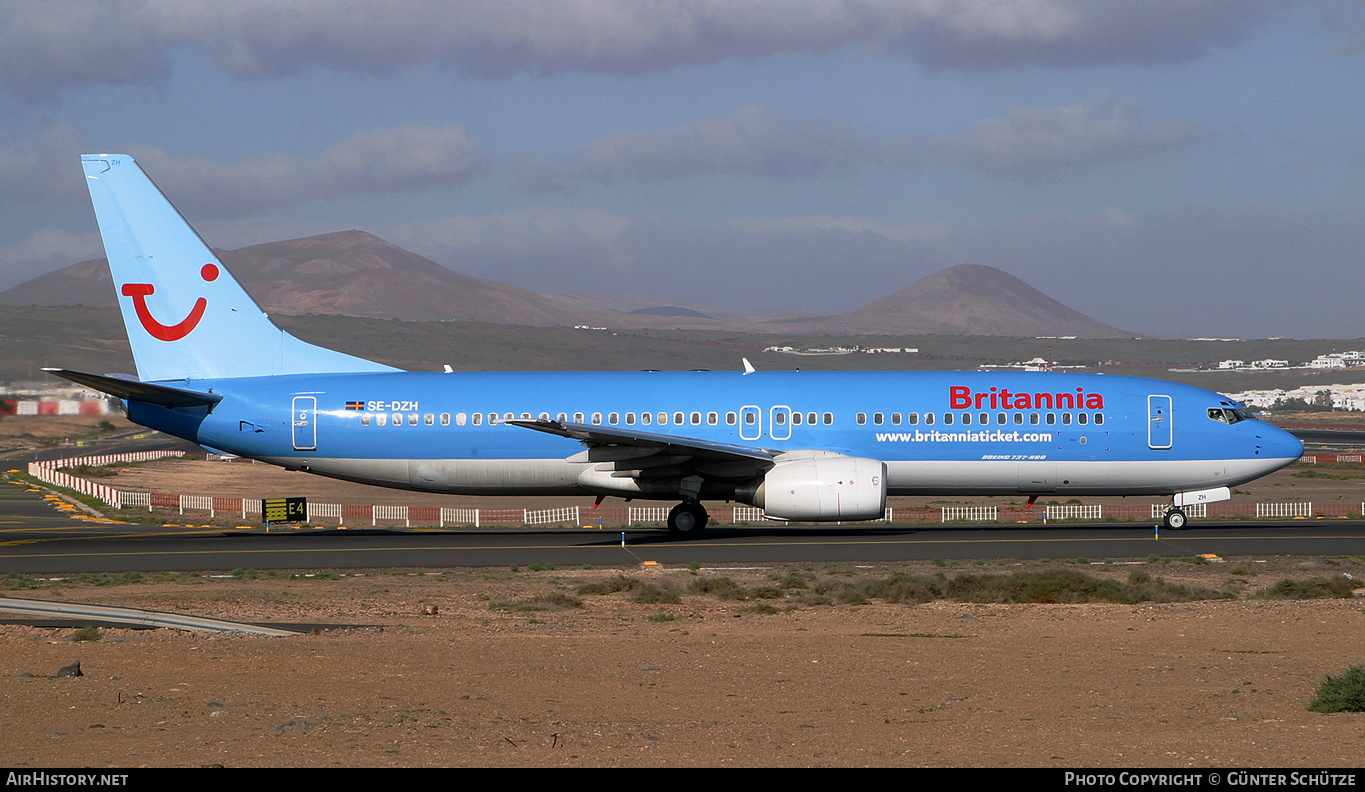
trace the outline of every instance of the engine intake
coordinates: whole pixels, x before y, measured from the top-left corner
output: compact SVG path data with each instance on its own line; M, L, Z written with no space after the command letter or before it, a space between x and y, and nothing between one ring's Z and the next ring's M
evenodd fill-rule
M791 521L849 521L879 519L884 515L886 499L886 467L882 461L868 458L860 458L826 452L810 452L811 456L780 461L768 471L749 497L753 505L763 508L768 516Z

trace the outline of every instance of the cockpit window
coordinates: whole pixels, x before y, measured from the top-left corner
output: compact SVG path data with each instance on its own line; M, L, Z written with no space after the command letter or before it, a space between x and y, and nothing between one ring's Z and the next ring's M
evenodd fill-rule
M1242 408L1231 409L1227 408L1210 408L1207 412L1210 419L1229 424L1235 424L1246 420L1250 420L1254 417L1248 409Z

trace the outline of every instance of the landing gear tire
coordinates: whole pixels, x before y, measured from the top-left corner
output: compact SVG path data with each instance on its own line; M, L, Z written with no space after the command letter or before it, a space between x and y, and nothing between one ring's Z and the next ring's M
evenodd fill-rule
M1173 530L1179 530L1185 528L1187 523L1187 517L1183 510L1177 508L1173 508L1165 513L1163 520L1164 527Z
M709 516L705 509L697 502L683 502L674 507L669 513L667 522L669 533L682 538L691 538L700 536L709 520Z

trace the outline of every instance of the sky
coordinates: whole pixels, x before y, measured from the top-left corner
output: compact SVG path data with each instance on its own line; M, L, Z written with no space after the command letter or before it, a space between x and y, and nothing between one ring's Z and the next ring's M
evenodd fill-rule
M724 2L720 0L366 0L354 2L222 0L0 0L0 288L103 254L77 159L82 152L131 153L211 245L225 249L346 229L362 229L460 272L545 292L621 292L773 313L849 311L957 263L993 265L1093 318L1133 332L1215 337L1365 337L1365 4L1356 0L899 0Z

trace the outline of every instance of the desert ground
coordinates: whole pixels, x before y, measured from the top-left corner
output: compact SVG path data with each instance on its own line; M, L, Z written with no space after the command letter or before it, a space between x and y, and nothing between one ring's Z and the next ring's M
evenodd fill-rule
M937 564L663 568L375 569L358 575L316 570L3 580L11 596L124 606L257 623L305 624L319 629L290 637L101 628L97 640L79 640L73 627L0 626L0 764L9 767L713 767L1357 767L1365 750L1365 713L1318 714L1306 708L1322 678L1365 663L1365 588L1352 598L1295 600L1256 597L1281 580L1365 579L1365 558L1245 558L1205 562L1163 558L1030 563L1008 558ZM1220 599L1128 604L901 602L847 595L853 586L898 574L957 576L1060 569L1123 582L1140 576L1216 592ZM1342 497L1359 497L1357 481L1284 479L1278 486L1351 487ZM84 676L60 677L57 670L76 661Z

